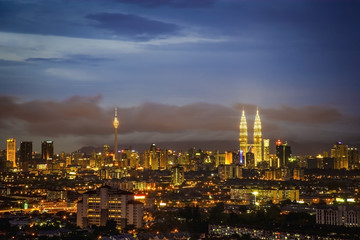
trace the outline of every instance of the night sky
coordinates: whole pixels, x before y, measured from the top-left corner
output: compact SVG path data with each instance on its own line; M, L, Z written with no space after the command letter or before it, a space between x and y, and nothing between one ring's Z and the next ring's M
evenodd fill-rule
M19 141L33 141L34 150L40 151L40 141L55 140L55 153L62 151L72 152L86 145L99 146L106 144L113 145L113 132L112 123L114 107L119 107L119 141L120 147L141 143L187 142L216 143L229 150L237 149L241 109L246 111L250 143L255 113L258 106L263 126L263 138L270 138L273 144L279 138L290 143L295 154L315 154L331 148L334 141L342 140L345 144L360 146L360 1L305 0L301 1L283 0L58 0L0 0L0 149L6 149L6 138L15 137Z

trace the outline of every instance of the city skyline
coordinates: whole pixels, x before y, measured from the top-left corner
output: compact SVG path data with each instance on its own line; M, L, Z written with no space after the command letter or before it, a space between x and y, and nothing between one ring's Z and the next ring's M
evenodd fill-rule
M274 147L274 140L279 139L290 142L295 154L315 154L330 149L333 143L341 140L346 144L358 146L360 126L359 96L358 92L360 72L356 64L359 60L360 34L358 30L360 26L359 3L355 1L273 1L234 1L230 0L192 1L173 0L159 1L129 1L125 0L91 1L4 1L0 2L0 76L1 81L0 98L2 113L0 117L0 149L6 149L6 139L15 138L18 144L22 141L33 141L34 149L39 151L41 141L54 140L56 152L64 151L71 152L88 145L99 146L114 143L112 119L114 107L118 107L118 145L145 144L171 142L233 142L229 150L235 149L238 144L238 131L242 107L252 114L258 106L261 114L263 139L271 139L270 145ZM254 119L255 115L249 115L247 119Z

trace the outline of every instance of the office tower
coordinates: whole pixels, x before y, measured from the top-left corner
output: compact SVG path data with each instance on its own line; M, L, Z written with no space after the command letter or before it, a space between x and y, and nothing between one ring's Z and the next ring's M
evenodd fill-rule
M255 117L254 130L254 150L255 168L262 160L262 137L261 122L259 114L259 113L258 109Z
M255 160L254 153L250 151L246 153L246 167L249 168L255 168Z
M246 119L245 112L246 111L242 110L242 114L240 124L240 135L239 139L240 149L240 161L242 164L246 163L245 158L248 151L248 141L247 124Z
M239 164L231 164L229 165L219 165L218 170L218 172L220 179L224 180L231 179L238 179L242 178L242 170Z
M160 168L160 149L155 147L157 146L154 144L152 144L149 149L144 151L143 155L144 161L144 168L149 169L155 170L159 170Z
M104 145L103 148L103 153L106 157L110 152L110 146L108 145Z
M323 158L323 168L326 169L335 169L335 159L330 157L325 157L327 158Z
M184 178L184 168L182 166L178 165L176 166L174 166L171 170L172 175L171 176L172 183L174 186L178 186L182 184L183 183L185 179Z
M215 159L215 167L218 167L220 165L224 165L225 163L226 155L225 153L221 153L217 150L214 155Z
M114 131L114 159L115 161L118 160L118 148L117 133L117 129L119 125L119 122L117 118L117 108L115 108L115 116L113 121Z
M32 156L32 142L21 142L20 145L20 162L19 160L20 168L24 171L28 171L30 165L33 165Z
M94 225L99 226L105 226L108 220L112 220L115 221L118 228L123 228L127 225L133 225L137 228L142 228L143 208L143 203L134 200L134 194L130 192L115 189L108 186L104 186L94 191L89 191L83 194L82 199L77 205L77 226L84 228Z
M350 169L359 169L359 160L358 149L354 147L350 147L352 148L348 148L348 152L349 166Z
M9 138L11 139L7 139L7 161L10 161L12 163L12 167L16 167L16 140L13 138Z
M225 152L225 165L229 165L233 163L233 152Z
M42 150L42 160L46 161L51 160L53 159L54 151L54 143L55 142L47 140L49 141L46 141L42 142L41 148Z
M281 167L286 167L288 164L289 159L291 155L291 147L286 143L282 143L279 139L276 143L276 155L279 161L278 163L278 167L283 168Z
M338 142L336 142L331 150L331 158L334 158L335 164L335 169L348 169L349 164L348 160L348 149L347 145L345 145L340 141Z
M270 155L269 151L270 141L269 139L265 139L263 140L264 144L263 160L264 161L266 161L269 165L270 163L269 164L270 161Z
M159 165L161 170L165 170L167 168L168 156L168 151L165 149L160 149L159 153L158 151L159 157Z

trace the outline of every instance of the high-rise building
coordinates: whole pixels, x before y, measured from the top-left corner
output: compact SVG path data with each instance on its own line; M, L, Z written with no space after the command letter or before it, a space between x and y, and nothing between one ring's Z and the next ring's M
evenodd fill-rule
M270 151L269 153L270 140L268 139L264 139L263 142L264 142L263 157L263 161L266 161L270 166Z
M32 142L21 142L20 145L20 157L19 161L20 167L23 171L28 171L29 167L34 164L32 158Z
M165 168L166 166L166 156L163 156L164 154L166 155L166 152L160 150L160 148L156 148L156 144L152 144L149 149L144 151L143 155L144 161L144 168L149 169L155 170L159 170L161 167L161 162L165 162Z
M110 146L108 145L104 145L103 148L103 153L106 157L110 152Z
M242 114L240 124L240 134L239 138L240 150L240 162L245 163L245 160L246 154L248 151L248 140L247 123L245 113L244 109L243 111L242 109Z
M134 200L134 194L130 192L115 189L108 186L104 186L99 189L93 191L89 191L83 194L82 199L77 205L77 226L84 228L94 225L99 226L105 226L108 220L112 220L115 221L118 228L123 228L127 225L133 225L137 228L142 228L143 208L143 203Z
M359 169L359 158L358 149L354 147L350 147L352 148L348 148L349 167L351 169Z
M248 143L247 124L245 115L245 111L243 109L240 124L240 135L239 139L240 147L240 162L241 164L245 163L244 165L248 167L247 164L249 162L246 158L246 155L249 151L250 147L253 147L254 159L254 167L255 167L263 160L262 149L262 133L261 122L258 109L257 110L255 118L254 127L253 137L254 141L252 145Z
M336 142L331 150L331 158L334 158L335 164L335 169L348 169L349 165L348 153L348 149L347 145L345 145L340 141L338 142Z
M41 146L42 152L42 160L47 161L47 162L52 160L54 155L54 142L49 140L47 141L43 141Z
M117 129L119 125L119 122L117 118L117 108L115 108L115 116L113 121L114 131L114 160L117 161L118 159L118 148L117 133Z
M283 168L281 167L285 167L288 165L289 159L291 156L291 148L288 144L287 142L283 143L279 140L276 143L276 155L279 161L278 166L278 167Z
M12 167L16 167L16 140L13 138L9 138L11 139L7 139L7 161L10 161L12 163Z
M183 183L185 179L184 178L184 168L182 166L178 165L173 167L172 167L171 171L172 175L171 177L172 183L174 186L178 186L182 184Z
M255 166L257 166L262 160L262 137L261 122L259 114L259 113L258 109L255 117L254 130L254 150Z
M219 165L218 170L218 172L220 179L224 180L231 179L237 179L242 178L242 168L237 164L231 164L229 165Z
M225 153L221 153L217 150L214 155L215 159L215 166L218 167L220 165L224 165L225 163L226 155ZM245 159L245 154L244 157Z
M256 167L255 162L255 160L254 153L250 151L246 153L246 164L247 168L254 168Z

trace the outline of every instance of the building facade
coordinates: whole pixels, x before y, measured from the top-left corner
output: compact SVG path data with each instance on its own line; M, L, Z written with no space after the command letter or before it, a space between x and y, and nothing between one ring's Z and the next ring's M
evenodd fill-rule
M288 165L289 159L291 156L291 147L286 143L288 142L282 143L279 139L276 143L276 155L278 159L278 168L285 167Z
M316 224L336 225L350 227L359 227L360 219L360 210L358 207L346 205L342 205L338 206L327 206L319 207L316 211Z
M10 161L12 163L12 167L16 167L16 140L13 138L9 138L11 139L7 139L7 161Z
M28 171L30 166L33 167L34 164L32 158L32 142L21 142L20 145L20 155L19 162L20 168L24 171Z
M334 158L335 163L335 169L343 169L343 168L347 170L349 169L348 148L348 146L343 144L341 141L337 141L339 142L336 142L331 150L331 158Z
M143 203L134 200L134 194L126 191L114 189L108 186L104 186L99 189L93 191L89 191L83 194L82 200L78 202L77 209L77 226L84 228L94 225L99 226L105 226L108 221L111 220L115 221L118 228L123 228L127 225L133 225L137 228L142 228L143 208Z
M182 166L178 165L176 166L174 166L171 170L171 179L172 183L174 186L178 186L182 184L185 181L184 176L184 168Z
M43 141L41 145L42 153L42 160L47 161L51 160L53 159L54 151L54 143L55 142L47 140L49 141Z

